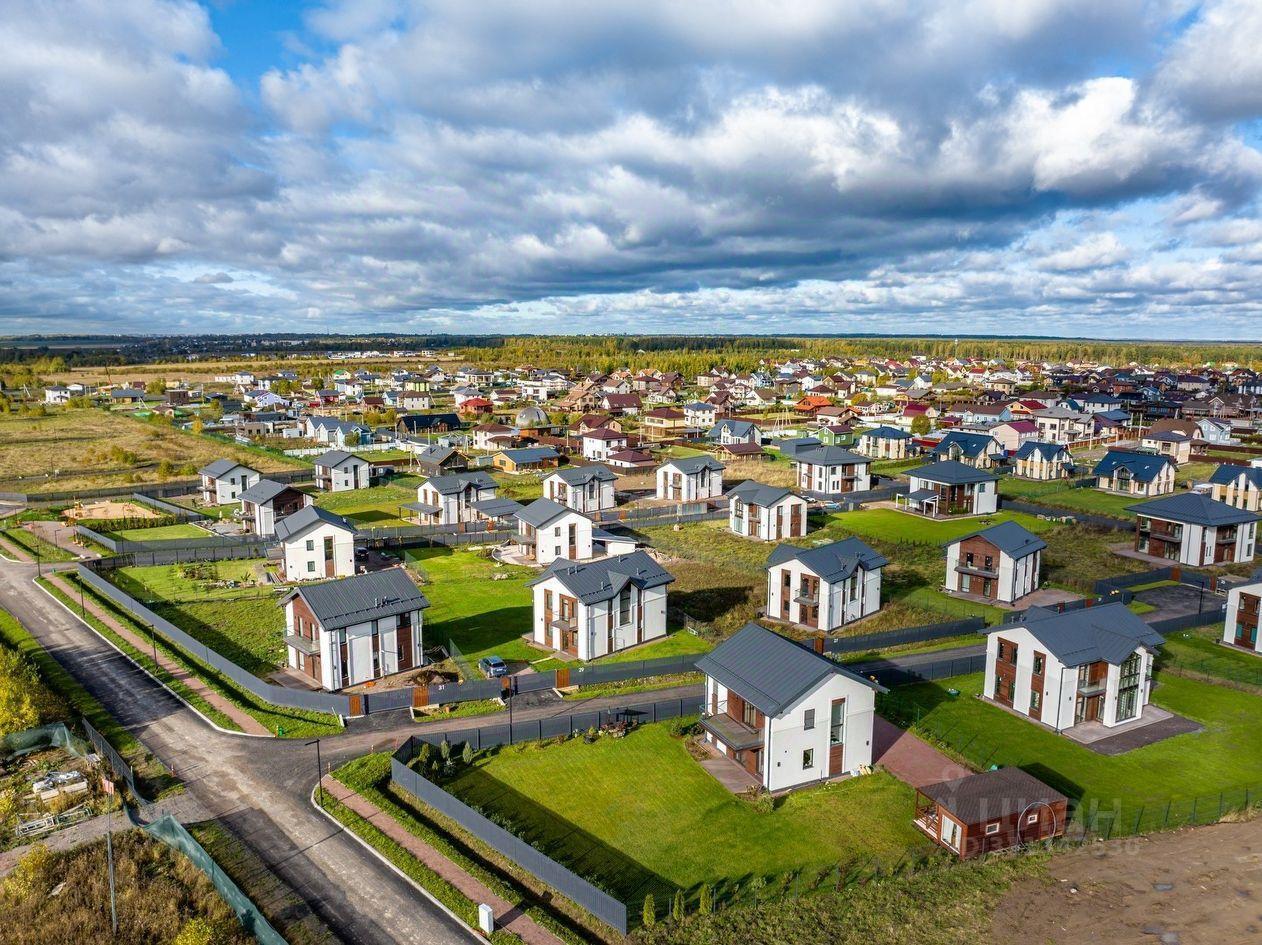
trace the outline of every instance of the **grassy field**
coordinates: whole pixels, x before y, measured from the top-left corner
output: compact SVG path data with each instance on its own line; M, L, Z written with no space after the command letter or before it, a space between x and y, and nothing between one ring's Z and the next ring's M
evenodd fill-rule
M1143 501L1142 497L1118 495L1101 491L1092 487L1074 488L1066 480L1037 481L1005 476L1000 479L998 488L1000 495L1055 508L1105 515L1120 518L1131 518L1133 514L1126 511L1127 506Z
M1163 825L1168 805L1172 824L1189 815L1195 798L1204 817L1211 799L1216 808L1221 791L1226 802L1242 799L1245 785L1262 786L1262 741L1255 737L1256 720L1262 709L1262 696L1161 672L1151 701L1166 709L1202 723L1204 731L1178 736L1116 756L1104 756L975 698L983 682L980 674L895 689L882 699L881 713L905 722L919 718L912 727L944 743L978 768L994 764L1019 766L1090 807L1116 811L1119 826L1132 833L1136 824L1149 829ZM963 695L952 700L946 688L955 686Z
M191 476L201 466L220 457L232 458L264 471L301 467L300 461L287 461L162 425L96 409L54 411L43 417L0 416L0 451L5 458L0 490L33 493L97 488Z
M1162 652L1162 666L1178 671L1219 679L1246 686L1262 688L1262 656L1220 644L1222 626L1215 626L1185 631L1168 637Z
M447 788L463 800L508 822L528 841L633 905L652 892L660 903L681 887L693 898L701 882L714 885L721 897L753 876L774 877L835 867L839 862L875 856L892 863L909 849L924 849L928 844L911 825L912 790L887 774L877 774L793 793L779 800L774 811L763 812L727 791L690 756L685 743L666 723L639 728L623 739L601 739L591 745L577 738L558 744L533 743L499 751L459 773Z
M211 537L209 531L189 523L179 523L170 525L151 528L138 528L118 530L108 533L109 537L133 541L146 541L150 542Z
M380 526L398 526L410 524L400 516L400 506L417 500L417 488L424 479L416 476L398 476L386 484L364 489L341 492L314 492L316 506L348 518L354 523L365 527Z
M278 603L284 591L252 586L225 586L233 582L239 585L254 583L263 564L261 558L188 564L122 568L110 573L114 583L167 619L253 674L264 677L285 664L284 614Z

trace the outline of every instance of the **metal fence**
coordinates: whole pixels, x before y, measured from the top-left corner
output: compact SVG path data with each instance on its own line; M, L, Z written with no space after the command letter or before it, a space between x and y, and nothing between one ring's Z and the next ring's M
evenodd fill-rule
M879 660L867 661L849 666L852 670L873 679L887 688L981 672L985 669L986 661L985 652L972 655L952 657L922 662L915 662L891 660Z
M104 737L90 723L87 718L82 718L82 724L88 739L97 753L108 762L116 777L127 785L133 797L140 803L145 804L150 803L138 789L133 769Z
M173 503L167 502L160 498L137 492L130 497L140 504L148 506L169 515L173 516L182 521L198 521L205 520L206 516L199 512Z
M415 743L410 739L392 758L391 769L392 783L418 800L450 818L478 839L515 864L622 934L628 930L626 905L503 828L407 766L406 761L410 761Z
M1149 622L1151 628L1161 634L1169 634L1182 630L1195 628L1220 623L1224 620L1225 604L1218 604L1212 608L1207 608L1196 612Z
M1042 517L1068 518L1078 523L1116 531L1133 532L1134 522L1097 514L1043 505L1028 501L1016 500L1006 497L1001 497L1000 504L1001 509L1016 511Z
M112 563L100 565L101 569L140 565L161 565L200 561L233 560L268 556L273 546L265 540L232 538L184 539L148 542L115 539L78 524L75 528L76 533L114 552L114 556L102 560Z
M826 653L854 653L906 644L929 641L978 632L986 628L987 624L983 617L971 617L958 620L861 635L825 638L823 645Z

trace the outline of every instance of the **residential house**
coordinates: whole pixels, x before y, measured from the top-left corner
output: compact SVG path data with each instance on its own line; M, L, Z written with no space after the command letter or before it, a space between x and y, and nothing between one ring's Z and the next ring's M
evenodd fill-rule
M540 498L523 507L517 514L517 534L514 538L520 557L544 566L563 558L573 561L593 558L593 522L587 516L547 498Z
M68 387L59 385L52 385L44 389L44 403L50 405L64 405L70 402L73 395Z
M890 460L902 460L910 455L912 436L907 432L891 426L878 426L860 434L856 442L855 451L871 459Z
M964 859L1063 836L1068 818L1068 798L1017 766L993 769L951 780L921 786L917 789L914 823L932 839Z
M591 429L581 435L581 448L583 457L594 462L602 462L608 459L610 455L625 450L628 446L628 435L607 426Z
M533 639L536 644L569 654L584 662L666 636L667 587L675 579L643 550L587 562L556 559L530 584L533 592Z
M309 439L341 449L350 446L362 445L371 441L371 432L368 427L359 424L341 420L331 417L311 415L306 418L306 434Z
M618 433L624 432L620 421L607 414L594 413L584 415L569 428L570 433L580 436L592 430L603 427L607 427Z
M498 483L485 471L467 471L429 477L417 488L417 502L402 505L402 509L408 518L414 518L419 524L456 526L477 521L484 517L479 510L479 505L496 498Z
M656 472L656 498L676 502L695 502L717 498L722 495L722 474L725 467L722 463L710 456L701 455L672 459L661 465Z
M988 633L983 697L1059 732L1084 723L1098 723L1108 729L1140 718L1150 698L1152 662L1165 639L1123 604L1119 602L1060 613L1036 606L1025 611L1021 622L992 629Z
M651 453L636 449L625 449L613 453L608 456L605 463L612 468L625 470L648 469L656 466L656 461Z
M1014 419L989 428L986 432L999 446L1005 454L1010 455L1016 452L1024 443L1037 440L1039 431L1037 424L1030 420Z
M244 531L268 539L274 535L277 522L312 503L312 497L291 486L268 479L260 479L239 494Z
M546 477L542 483L544 496L560 504L586 515L593 515L616 506L614 487L617 475L604 465L593 464L561 469Z
M1190 462L1192 447L1192 438L1180 433L1159 431L1146 433L1139 439L1141 448L1169 458L1177 465L1182 465Z
M933 451L934 459L941 461L955 461L979 469L988 469L994 467L996 460L1004 456L1004 449L991 435L952 430L943 437Z
M908 494L895 498L909 511L933 517L994 514L997 509L997 478L991 473L955 461L947 460L915 468L906 473L910 484Z
M801 490L815 496L835 499L849 493L866 491L871 488L870 461L866 456L838 447L821 446L797 451L793 458L796 465L798 486Z
M768 458L760 444L755 442L733 441L725 443L717 444L713 446L713 453L716 458L734 461L764 461Z
M794 460L799 452L814 449L823 445L822 441L817 436L804 436L782 439L775 442L775 446L783 457L790 460Z
M1126 508L1136 514L1135 551L1194 567L1253 561L1255 551L1258 513L1230 506L1197 492L1186 491L1153 499Z
M729 491L729 528L735 535L757 538L766 541L777 541L788 538L805 536L808 529L808 502L790 489L766 485L752 480L746 480Z
M767 558L767 618L826 632L830 632L878 611L881 605L881 570L889 561L858 538L851 537L833 543L809 548L786 544L779 544Z
M332 492L349 491L368 487L370 483L370 464L363 459L349 452L335 449L327 451L314 459L314 484L317 489Z
M1107 491L1138 496L1157 496L1174 492L1176 478L1175 465L1170 458L1154 454L1110 449L1094 468L1092 474L1097 479L1097 488Z
M527 447L502 450L493 456L492 464L496 469L510 473L523 473L556 468L560 465L560 455L552 446Z
M403 440L452 432L460 430L462 426L459 416L454 412L436 413L410 414L398 418L395 427L396 436Z
M646 439L655 441L678 438L684 435L688 428L688 424L684 412L670 407L659 407L641 413L641 432Z
M1205 417L1198 420L1197 424L1199 432L1197 438L1211 445L1231 445L1239 442L1233 435L1233 426L1230 420L1212 417Z
M1067 447L1060 444L1031 440L1027 440L1021 444L1014 455L1013 474L1020 478L1044 481L1070 477L1073 467L1072 457Z
M429 601L401 567L324 582L297 586L284 599L287 664L327 690L337 690L419 667L424 663L422 640L422 613Z
M720 445L726 445L734 443L742 443L760 445L762 441L761 429L754 422L732 418L726 418L719 421L709 430L707 437L711 442Z
M1251 511L1262 511L1262 465L1251 465L1247 467L1228 465L1220 465L1212 473L1209 480L1212 498L1234 507Z
M441 444L434 444L418 449L413 455L413 464L418 472L428 477L462 471L468 468L468 457L455 447Z
M1256 582L1234 587L1228 592L1225 623L1222 642L1227 645L1241 648L1262 655L1262 640L1259 636L1259 613L1262 600L1262 583Z
M241 493L258 482L262 476L259 472L230 459L219 459L198 470L201 483L201 498L203 503L209 505L222 505L239 500Z
M1003 604L1011 604L1036 590L1039 585L1042 551L1046 549L1046 542L1015 521L1006 521L959 537L947 544L945 589L949 592L966 594Z
M1038 428L1037 438L1043 441L1054 442L1067 445L1091 438L1095 429L1091 414L1074 410L1064 406L1056 406L1043 410L1033 411L1030 415Z
M718 415L718 408L713 404L702 402L692 402L685 405L683 409L685 426L694 429L709 429L716 423Z
M696 668L706 676L701 725L708 744L752 775L764 790L776 792L857 773L871 766L876 694L886 690L825 656L752 622L699 659Z
M355 526L345 518L313 505L309 505L277 522L274 533L281 545L281 576L284 581L322 580L349 576L355 574Z
M642 401L640 395L635 393L606 393L601 396L599 403L602 410L611 414L633 416L638 414L642 408Z
M515 427L495 422L485 422L471 427L469 432L472 436L472 444L474 449L486 452L490 452L513 447L518 441L520 431Z

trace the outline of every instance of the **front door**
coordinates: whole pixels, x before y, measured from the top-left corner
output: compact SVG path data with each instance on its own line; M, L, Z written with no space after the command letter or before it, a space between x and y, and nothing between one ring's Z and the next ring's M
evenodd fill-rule
M335 577L334 545L334 541L332 537L326 537L323 541L324 567L325 577Z
M1257 632L1257 626L1250 626L1238 621L1234 643L1238 646L1254 649L1256 648Z
M1088 696L1079 696L1075 711L1075 724L1080 724L1084 722L1098 721L1101 713L1103 694Z
M828 777L835 777L845 770L844 760L845 714L845 699L836 699L831 704L829 743L829 758Z
M801 526L801 507L795 504L791 506L790 516L789 537L800 537L803 533Z

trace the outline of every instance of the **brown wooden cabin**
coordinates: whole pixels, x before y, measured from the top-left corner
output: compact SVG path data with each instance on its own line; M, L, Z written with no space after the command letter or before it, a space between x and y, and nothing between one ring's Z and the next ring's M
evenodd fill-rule
M924 786L917 790L915 824L935 842L951 850L963 859L1063 835L1066 826L1068 798L1019 768L1008 767Z

